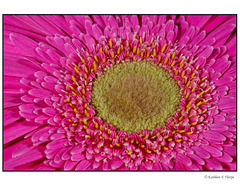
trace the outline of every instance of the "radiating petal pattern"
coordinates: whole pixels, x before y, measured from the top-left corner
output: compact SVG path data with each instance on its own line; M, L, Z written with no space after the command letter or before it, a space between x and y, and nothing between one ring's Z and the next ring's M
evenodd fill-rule
M226 170L236 170L236 15L63 15L3 15L4 42L3 49L4 58L3 67L3 153L4 157L3 170L139 170ZM106 122L97 114L95 106L91 101L94 82L113 66L121 64L132 63L144 61L151 62L155 67L163 69L177 82L180 89L180 102L178 110L166 122L165 126L160 125L152 130L143 129L134 133L121 130L113 123Z

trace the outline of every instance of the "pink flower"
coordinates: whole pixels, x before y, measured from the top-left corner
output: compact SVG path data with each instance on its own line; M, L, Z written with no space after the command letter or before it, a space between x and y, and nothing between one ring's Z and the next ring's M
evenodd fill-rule
M236 170L236 15L110 15L4 15L4 145L4 170ZM172 117L168 118L166 126L158 126L151 130L143 129L139 132L130 132L121 130L114 124L105 122L96 112L96 107L92 103L92 87L96 79L113 66L132 61L140 62L142 61L153 62L155 66L169 72L170 76L178 82L181 97L179 108Z

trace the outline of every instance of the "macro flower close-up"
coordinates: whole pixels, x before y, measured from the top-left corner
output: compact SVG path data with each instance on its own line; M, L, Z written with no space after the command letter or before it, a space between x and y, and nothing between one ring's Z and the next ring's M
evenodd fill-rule
M236 171L236 15L3 15L3 171L62 171L66 170L77 171L117 171Z

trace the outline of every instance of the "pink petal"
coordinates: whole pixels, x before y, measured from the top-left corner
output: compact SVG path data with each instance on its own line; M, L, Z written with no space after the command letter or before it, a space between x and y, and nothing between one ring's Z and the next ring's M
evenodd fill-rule
M76 166L75 170L86 170L92 163L93 162L88 160L84 160L82 161Z
M190 166L192 163L191 159L190 159L186 156L182 154L178 154L176 158L176 161L179 161L184 164L188 166Z
M205 150L209 152L213 157L217 157L222 156L222 152L216 148L212 146L208 145L206 146L202 146Z
M215 131L209 130L205 131L204 130L203 134L206 139L212 141L225 141L226 139L227 138L223 135Z

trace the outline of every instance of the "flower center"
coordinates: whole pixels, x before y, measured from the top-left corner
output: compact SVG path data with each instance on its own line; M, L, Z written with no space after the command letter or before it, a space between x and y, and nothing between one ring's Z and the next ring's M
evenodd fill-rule
M98 78L95 80L92 93L92 103L95 107L97 115L107 122L115 126L117 129L127 131L131 133L145 129L150 130L159 126L163 126L166 124L166 120L171 117L179 106L180 102L180 89L177 83L170 75L167 71L148 62L130 62L122 64L115 65L108 70Z

